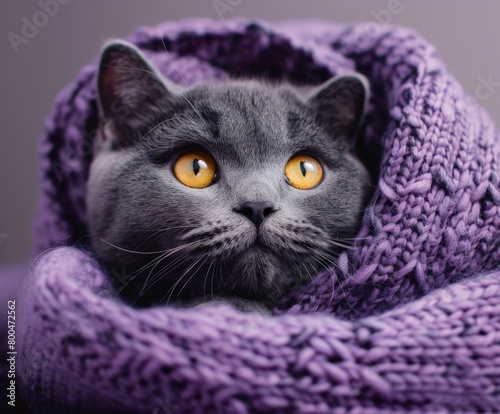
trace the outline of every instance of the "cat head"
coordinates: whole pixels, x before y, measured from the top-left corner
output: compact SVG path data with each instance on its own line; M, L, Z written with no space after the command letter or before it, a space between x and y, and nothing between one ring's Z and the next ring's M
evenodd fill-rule
M310 279L319 268L331 266L340 248L356 234L369 186L368 172L355 154L355 143L368 98L368 83L363 76L353 73L338 76L316 87L295 87L286 83L273 84L252 80L236 80L181 88L160 75L136 47L123 42L111 42L102 53L97 82L99 108L101 120L88 185L87 207L93 250L110 269L125 269L133 276L124 290L126 296L157 302L177 297L186 298L221 295L267 300L273 300Z

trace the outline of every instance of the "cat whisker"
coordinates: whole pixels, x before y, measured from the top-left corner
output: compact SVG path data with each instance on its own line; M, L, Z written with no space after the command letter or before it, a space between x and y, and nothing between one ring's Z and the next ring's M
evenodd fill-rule
M294 263L295 268L296 267L299 277L301 281L301 286L302 288L302 284L303 278L301 277L302 273L302 272L297 264L298 263Z
M234 293L236 287L238 283L238 281L236 278L230 290L231 293Z
M119 250L129 253L145 255L163 254L166 253L172 254L175 253L189 245L195 244L198 242L196 241L190 242L188 243L171 249L152 252L136 251L120 247L109 242L101 238L100 240L109 245Z
M213 266L213 272L211 280L211 297L213 300L215 296L214 293L214 280L216 277L216 272L217 270L220 274L221 272L221 270L215 266L214 268Z
M163 256L161 259L156 261L156 263L151 269L147 276L142 288L139 293L138 295L139 299L145 291L148 284L149 279L150 279L155 269L167 256Z
M309 271L307 267L308 266L305 266L304 262L301 261L300 264L300 266L304 266L304 268L306 271L306 272L308 275L311 281L313 280L313 277Z
M101 241L119 250L129 253L147 255L151 255L163 253L162 251L150 252L145 252L135 251L123 248L113 244L101 238L100 239Z
M174 249L167 251L158 257L154 259L139 269L133 272L131 278L123 285L119 291L120 292L128 285L141 275L141 273L151 267L153 268L147 278L145 284L139 293L138 297L131 303L136 303L139 298L160 278L163 273L167 273L174 269L169 270L172 266L188 256L186 254L176 259L165 268L160 271L158 275L156 275L152 278L150 286L149 285L146 289L146 285L155 267L161 262L172 254L177 253L182 250L181 248L187 249L192 244L186 244ZM175 249L175 253L171 251Z
M163 279L172 272L182 266L186 263L188 263L190 259L187 254L175 260L155 275L154 276L148 286L143 288L143 294L144 294L155 285Z
M372 238L373 237L338 237L334 240L345 241L349 241L364 240Z
M310 249L313 256L320 256L315 258L324 268L328 268L331 266L336 266L336 263L332 260L326 257L320 253L311 249Z
M166 123L172 120L176 119L176 117L171 117L173 118L169 118L159 123L149 130L146 134L142 136L139 140L141 140L147 137L150 133L154 131L161 126Z
M340 283L339 283L338 287L339 287L344 297L344 301L353 312L356 313L358 312L351 304L349 300L349 295L344 288L344 284ZM347 286L346 287L347 289Z
M129 229L131 228L125 229L106 229L106 232L113 232L134 233L142 233L159 232L170 231L173 229L196 229L197 227L198 226L190 225L186 225L182 226L174 226L157 229ZM89 237L96 236L103 233L104 232L97 232L99 233L95 233L92 235L88 235Z
M189 260L188 256L184 255L177 259L173 262L168 265L152 278L148 286L143 286L140 292L131 303L133 305L145 294L158 282L169 274L177 268L181 266Z
M197 267L189 278L181 288L177 295L178 296L180 296L183 290L193 278L197 273L203 266L204 263L203 258L201 258L197 260L193 266L194 267L197 263L201 261L200 265ZM190 270L192 268L191 266ZM168 301L167 302L168 304Z
M278 290L279 297L282 297L283 295L283 294L280 289L278 284L275 280L274 282L274 286L275 285L277 292Z
M332 240L334 239L330 239L326 241L330 244L334 246L340 247L340 248L349 250L353 248L353 246L348 244L340 243L342 242L336 241L340 239L338 239Z
M192 246L194 244L196 244L196 242L191 242L178 247L175 251L176 252L168 251L162 255L158 258L158 261L161 261L168 257L169 257L174 253L178 253L183 250L185 250ZM161 270L160 274L165 270L166 270L176 263L180 260L187 257L187 252L183 252L186 253L177 258L170 263L169 264L166 268ZM150 264L147 265L140 269L141 272L152 266L151 262ZM154 280L158 277L156 276L152 279Z
M157 22L158 36L160 38L166 54L167 54L167 56L172 62L172 59L169 53L160 30L160 25L157 19L156 24ZM185 79L182 74L179 70L175 69L178 74L181 78L186 85L186 83Z
M208 268L204 279L203 288L203 295L205 298L206 294L206 283L211 269L214 263L214 260L211 260L210 264Z
M334 267L338 268L338 265L334 257L330 254L326 252L321 252L317 250L307 247L310 251L312 253L312 257L314 257L326 270L330 267Z
M326 62L329 54L327 53L326 53L318 60L318 64L322 64ZM301 96L301 100L303 100L305 95L308 91L306 88ZM309 80L309 70L307 70L306 73L306 79ZM305 83L310 83L306 81Z
M167 253L165 253L161 255L157 257L156 257L152 260L140 268L134 271L132 274L135 276L141 273L151 267L157 265L155 264L161 261L165 258L168 257Z
M137 247L138 250L144 243L145 243L152 238L164 232L165 231L171 231L178 228L188 228L192 229L194 227L190 226L180 226L176 227L173 227L169 229L162 230L158 230L154 232L144 239Z
M202 258L200 258L192 264L183 274L173 286L167 291L165 295L161 298L160 303L162 303L166 296L169 294L169 295L165 304L168 304L175 290L175 289L178 285L189 272ZM188 279L187 283L191 280L194 275L194 274Z
M336 262L327 257L329 255L325 252L326 256L320 252L310 249L313 255L321 256L320 258L316 257L316 260L327 270L330 275L330 277L332 284L331 292L329 300L327 306L328 309L332 304L335 292L335 283L337 279L334 274L330 269L332 267L339 268ZM343 294L345 292L342 290ZM341 288L340 282L339 285Z
M195 113L199 116L200 120L205 120L189 99L182 93L180 93L180 95L191 107ZM165 51L170 60L171 59L170 54L168 50L164 41L164 39L160 32L159 27L159 23L157 20L157 26L160 36L161 41ZM181 78L185 86L187 83L185 79L179 70L175 69Z

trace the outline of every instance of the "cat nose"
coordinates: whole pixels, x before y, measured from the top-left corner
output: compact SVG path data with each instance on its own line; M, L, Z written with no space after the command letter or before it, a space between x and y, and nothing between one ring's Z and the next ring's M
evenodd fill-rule
M235 210L235 211L245 216L251 220L257 228L260 226L267 216L268 216L276 210L271 202L265 201L258 201L256 202L252 201L248 201L239 206L241 207Z

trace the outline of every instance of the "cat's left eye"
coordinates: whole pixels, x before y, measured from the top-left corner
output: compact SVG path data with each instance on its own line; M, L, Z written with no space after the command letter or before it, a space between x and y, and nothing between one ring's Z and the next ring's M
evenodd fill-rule
M177 180L188 187L195 188L203 188L207 187L215 181L217 172L216 164L214 158L209 154L203 151L190 151L181 155L176 161L173 168L173 172Z
M321 181L323 177L323 169L320 163L316 159L311 156L303 154L292 156L285 166L285 176L289 184L295 188L304 190L316 187Z

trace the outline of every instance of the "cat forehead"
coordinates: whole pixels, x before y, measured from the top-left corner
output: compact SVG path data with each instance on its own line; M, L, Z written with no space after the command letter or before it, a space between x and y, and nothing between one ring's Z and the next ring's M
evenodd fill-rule
M265 164L276 164L295 153L312 150L316 153L327 155L331 153L333 144L314 120L314 115L301 95L301 92L288 85L270 85L249 81L240 81L214 85L200 84L177 96L173 112L158 115L160 121L165 115L171 119L167 122L161 122L160 128L152 128L153 133L148 135L148 139L143 141L145 146L150 149L168 147L170 151L181 150L191 147L201 147L230 164L252 168L256 160Z
M228 81L209 83L204 83L196 84L188 90L192 93L206 94L211 96L237 99L241 97L247 98L251 97L262 98L270 98L280 96L284 92L292 94L294 90L294 85L284 82L276 83L254 80L228 80Z
M195 88L185 94L185 99L193 104L184 107L191 112L194 120L199 119L215 133L217 143L237 146L242 144L241 151L247 151L250 147L256 150L260 148L267 151L282 150L289 146L296 146L304 135L304 130L313 129L312 116L298 94L289 85L268 85L251 81L239 81L216 86L206 85ZM314 134L310 133L309 143L314 140ZM293 135L301 130L299 136Z
M304 107L304 104L294 92L292 88L287 85L274 85L259 83L255 81L236 81L220 84L222 85L205 85L196 87L189 91L185 96L193 99L194 106L208 107L222 114L226 113L235 116L242 115L245 117L252 114L263 120L271 118L275 120L282 117L289 110Z

